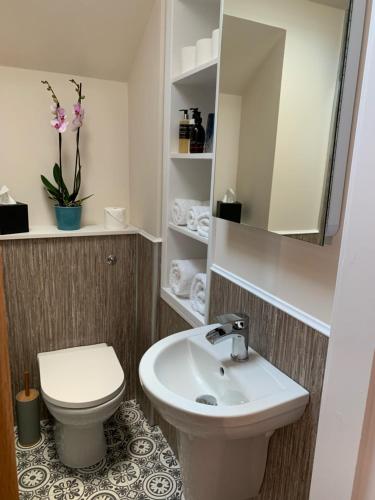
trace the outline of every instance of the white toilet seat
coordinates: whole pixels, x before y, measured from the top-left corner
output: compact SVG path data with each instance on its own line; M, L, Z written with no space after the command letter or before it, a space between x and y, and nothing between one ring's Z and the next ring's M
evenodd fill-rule
M124 386L124 373L114 350L106 344L99 344L92 346L85 346L38 354L42 394L45 401L60 408L81 409L98 407L116 397L122 390Z
M78 404L74 406L69 406L69 403L65 402L60 402L56 403L53 399L48 397L41 389L41 393L46 404L48 408L53 407L57 407L68 411L69 410L71 414L81 412L83 416L86 413L85 410L91 411L95 411L95 409L100 409L111 402L111 401L116 399L118 395L123 396L125 389L125 381L118 389L115 393L113 393L105 399L98 403L93 402L92 406L78 406Z

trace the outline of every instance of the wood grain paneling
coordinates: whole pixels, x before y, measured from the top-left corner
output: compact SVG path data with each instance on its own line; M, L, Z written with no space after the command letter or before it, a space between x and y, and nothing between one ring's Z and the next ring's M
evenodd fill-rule
M160 245L152 243L139 235L8 241L0 243L4 259L4 275L9 321L9 343L13 388L13 395L19 390L24 369L31 369L34 386L39 387L39 377L36 356L38 352L103 342L113 345L125 371L128 398L136 397L151 416L151 408L138 382L138 362L145 351L154 341L192 327L162 300L158 298L160 267ZM298 423L277 431L271 439L265 479L259 500L307 500L309 491L328 338L227 280L213 273L211 297L211 319L222 312L243 311L250 315L250 343L253 348L292 378L309 390L311 399L308 409ZM176 432L157 415L156 419L172 447L176 450ZM109 254L117 255L117 264L111 267L105 262Z
M1 242L4 259L4 273L9 323L9 340L13 396L20 388L24 369L31 370L33 386L39 387L39 377L36 353L71 347L106 342L114 347L124 369L127 383L126 398L135 398L137 381L136 314L136 266L137 236L133 235L115 236L22 240ZM111 266L106 263L106 257L111 254L117 256L117 263Z
M158 340L169 336L175 333L190 329L192 328L190 324L186 322L183 318L170 307L164 300L160 299L159 301L158 326ZM177 437L175 428L165 421L159 414L155 412L155 423L160 426L168 442L176 455L178 457L177 442Z
M259 500L308 500L309 494L323 380L328 342L328 338L240 287L213 272L211 284L210 317L213 322L217 314L240 311L248 313L250 317L250 346L310 392L310 402L301 421L277 431L271 438L265 476Z
M161 247L161 243L154 243L142 236L138 234L137 239L137 312L136 347L136 362L137 368L143 355L146 351L157 339L158 298L160 285L160 267ZM139 377L137 377L136 394L136 398L149 422L153 422L154 418L154 414L152 406L149 400L143 391L139 381Z
M162 339L171 335L175 333L190 329L193 327L188 323L176 312L163 300L160 297L159 302L158 327L158 339Z
M15 449L13 427L13 420L10 373L8 346L8 330L5 306L2 265L2 261L0 257L0 427L1 431L0 448L0 497L9 500L18 500L18 494Z

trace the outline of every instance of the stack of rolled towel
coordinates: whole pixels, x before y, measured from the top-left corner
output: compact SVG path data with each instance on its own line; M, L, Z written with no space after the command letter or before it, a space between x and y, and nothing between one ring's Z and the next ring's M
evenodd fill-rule
M193 259L189 260L173 260L171 263L169 278L170 286L174 294L183 298L189 298L193 309L203 315L205 314L206 273L204 273L206 266L206 261L202 259Z
M172 220L174 224L182 226L186 225L189 230L193 231L197 231L200 236L208 238L210 223L210 213L209 202L204 202L197 200L179 199L175 199L172 208Z
M192 283L190 293L190 297L192 308L199 313L204 316L205 314L206 300L206 282L207 278L206 273L199 273L195 275Z

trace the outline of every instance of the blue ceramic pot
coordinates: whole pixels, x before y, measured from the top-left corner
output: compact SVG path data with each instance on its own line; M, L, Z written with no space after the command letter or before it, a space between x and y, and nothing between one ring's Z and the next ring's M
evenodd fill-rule
M81 226L81 222L82 206L70 207L55 206L55 210L57 225L58 229L66 231L79 230Z

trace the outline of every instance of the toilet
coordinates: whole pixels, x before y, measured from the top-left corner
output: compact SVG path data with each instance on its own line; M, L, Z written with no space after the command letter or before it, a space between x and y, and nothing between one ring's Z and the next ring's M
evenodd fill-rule
M106 451L106 443L104 434L103 423L114 414L121 404L125 389L125 380L123 370L113 348L104 343L95 345L71 348L38 354L42 396L49 411L56 420L55 431L55 438L58 454L62 463L71 468L79 468L92 466L105 457Z

